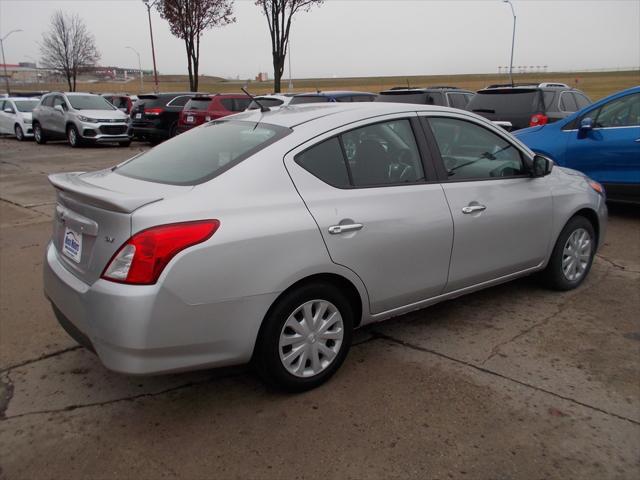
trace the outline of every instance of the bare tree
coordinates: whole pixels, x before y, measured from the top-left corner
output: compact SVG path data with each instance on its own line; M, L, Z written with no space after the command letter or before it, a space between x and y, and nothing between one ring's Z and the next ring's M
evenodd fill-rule
M198 80L200 49L200 40L204 31L211 28L222 26L235 22L233 15L233 0L160 0L157 5L158 10L163 18L168 21L172 34L184 41L187 54L189 79L191 91L198 92Z
M52 17L49 31L43 34L43 38L40 44L42 66L48 69L56 71L66 77L70 91L75 91L78 72L87 67L94 66L101 56L95 44L95 38L88 30L84 22L77 14L67 15L60 11L56 11Z
M268 24L271 37L273 65L274 69L274 91L278 94L281 90L281 80L284 70L285 61L288 48L290 28L292 19L295 14L301 11L307 11L315 5L323 4L323 0L256 0L255 4L262 8L263 12L267 19Z

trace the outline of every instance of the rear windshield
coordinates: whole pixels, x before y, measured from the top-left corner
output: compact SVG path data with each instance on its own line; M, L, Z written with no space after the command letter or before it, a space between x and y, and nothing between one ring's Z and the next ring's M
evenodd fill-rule
M115 107L105 99L103 97L95 95L69 95L67 98L72 107L77 110L115 110Z
M481 91L471 99L467 108L473 112L490 113L494 113L498 115L518 115L527 114L538 110L539 90L514 90L497 90Z
M215 177L288 134L292 131L287 128L270 124L232 120L218 120L184 133L116 167L115 172L125 176L148 181L176 185L194 185L202 183Z
M39 102L38 100L15 100L14 102L18 111L23 112L31 112Z
M290 105L300 104L315 103L326 103L330 101L329 97L320 95L309 95L305 96L296 96L291 99Z
M284 103L281 99L267 98L259 98L258 96L257 100L265 107L276 107L281 105ZM251 101L248 107L249 110L259 109L260 107L255 101Z
M206 111L208 108L212 98L206 97L202 98L193 98L188 101L185 106L183 110L194 111Z

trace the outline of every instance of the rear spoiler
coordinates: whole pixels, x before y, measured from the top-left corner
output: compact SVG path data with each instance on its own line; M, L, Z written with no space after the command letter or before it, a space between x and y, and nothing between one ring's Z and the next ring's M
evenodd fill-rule
M49 175L48 180L60 193L63 197L69 195L73 198L94 206L108 210L124 213L130 213L145 205L159 201L164 198L160 196L135 196L130 194L107 189L88 182L83 181L80 175L86 172L70 172Z

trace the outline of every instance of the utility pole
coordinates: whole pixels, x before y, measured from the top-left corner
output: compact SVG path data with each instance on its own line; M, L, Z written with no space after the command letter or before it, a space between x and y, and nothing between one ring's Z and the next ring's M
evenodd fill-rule
M515 11L513 5L510 0L503 0L503 3L507 3L510 7L512 12L513 18L513 30L512 37L511 54L510 65L509 70L510 82L512 86L514 85L513 78L513 72L512 74L513 67L514 45L515 41L516 23L516 16Z
M291 43L289 39L288 44L288 61L289 79L288 88L289 92L292 92L293 88L292 76L291 69Z
M139 68L140 80L140 93L143 93L144 89L143 72L141 66L141 58L139 53L137 50L130 46L126 46L125 48L132 50L137 55Z
M4 42L12 33L21 32L23 31L20 29L15 29L6 34L5 36L0 38L0 49L2 54L2 58L4 70L5 83L6 87L7 93L10 97L11 91L10 93L10 88L8 76L4 51Z
M150 12L151 8L157 3L157 0L152 1L151 4L149 0L142 0L147 8L148 12L148 18L150 34L152 53L154 72L155 93L159 92L157 69L156 64L154 43L153 39L153 35L151 19Z

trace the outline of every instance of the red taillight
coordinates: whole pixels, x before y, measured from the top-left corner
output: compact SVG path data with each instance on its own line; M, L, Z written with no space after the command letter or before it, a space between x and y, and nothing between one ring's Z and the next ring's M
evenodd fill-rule
M149 115L154 116L160 115L164 111L163 108L145 108L144 111L145 115Z
M187 248L205 241L213 235L220 226L219 220L206 220L165 225L155 227L139 232L129 239L114 255L102 274L103 279L122 283L143 285L154 284L166 266L176 254Z
M531 116L529 125L530 127L543 125L547 124L548 120L547 116L543 114L535 114Z

